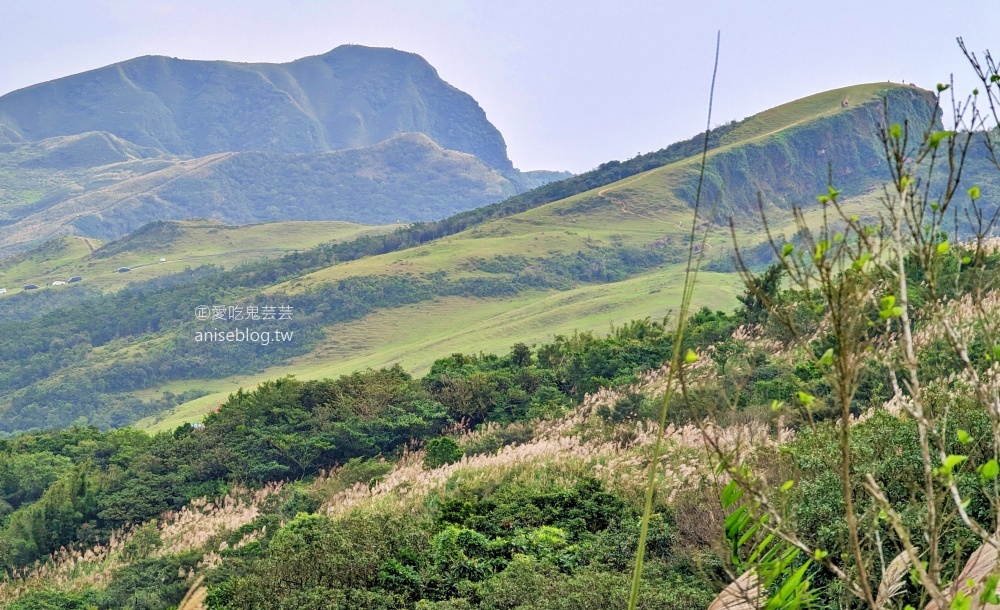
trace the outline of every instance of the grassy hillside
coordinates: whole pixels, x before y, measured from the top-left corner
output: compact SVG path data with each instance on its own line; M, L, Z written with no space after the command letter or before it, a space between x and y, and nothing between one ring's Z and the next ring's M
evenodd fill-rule
M182 405L167 414L143 419L139 426L165 430L208 411L239 387L250 387L262 380L289 373L312 380L368 366L376 367L398 362L417 372L429 366L432 345L465 352L496 349L498 344L512 339L539 343L563 332L606 329L609 323L636 317L665 315L679 301L680 267L668 265L624 281L578 288L554 294L544 291L509 299L474 303L449 299L371 314L352 323L328 326L325 339L309 354L251 376L167 384L154 390L178 393L193 387L212 393ZM597 252L613 246L656 251L667 258L683 248L689 229L690 207L685 200L688 175L697 160L689 157L534 209L485 223L425 245L335 265L267 290L271 294L298 294L349 278L388 274L428 275L442 272L451 278L495 277L512 281L532 262L576 252ZM762 155L778 130L784 144L805 147L809 141L833 138L845 122L829 120L844 112L852 121L871 120L884 85L872 84L827 92L772 109L735 125L710 154L710 165L732 174L731 159ZM724 274L707 274L694 304L728 309L734 305L738 279ZM878 216L874 179L851 181L856 196L847 202L848 211L870 219ZM709 224L708 259L726 263L732 250L728 227ZM782 213L788 202L769 200L774 232L790 236L795 232L789 216ZM755 246L765 239L760 227L744 214L741 223L743 246ZM874 155L873 123L860 130L866 155ZM897 86L891 88L906 100L923 98L924 93ZM791 184L804 173L811 178L817 170L806 165L786 180ZM808 202L817 190L785 194ZM848 96L860 109L843 109L840 102ZM819 205L807 210L807 217L819 222ZM736 190L731 197L745 206L745 193ZM781 185L769 186L768 194L781 195Z
M670 330L647 320L620 326L604 337L580 336L535 347L505 345L494 354L450 354L442 342L424 348L442 350L426 375L412 377L399 367L354 372L319 382L280 378L228 397L199 427L181 426L153 436L133 430L102 431L81 426L0 440L0 463L8 472L0 497L8 515L0 525L0 564L12 573L0 583L0 603L15 610L49 607L118 609L139 598L149 607L168 608L201 583L208 608L286 608L346 599L332 608L405 608L411 610L584 610L608 604L624 607L639 535L647 468L656 473L639 607L672 610L705 609L758 542L724 526L748 508L725 503L735 485L719 466L722 459L739 459L808 548L830 549L846 564L850 559L837 463L841 462L841 431L851 435L853 478L892 491L884 510L903 511L916 505L909 483L923 477L919 425L899 408L883 358L893 349L879 344L860 364L863 380L849 403L860 415L842 429L829 380L836 372L818 371L806 349L773 321L746 332L756 313L695 312L680 346L697 356L683 366L686 391L664 395L667 359L675 342ZM968 385L954 383L965 363L936 357L945 340L943 331L933 340L921 342L919 357L927 366L928 403L943 410L959 434L946 447L975 464L993 459L992 448L970 439L990 438L992 422ZM946 252L949 288L984 277L995 283L1000 254L990 253L975 267L958 263L970 250ZM805 563L817 608L835 608L844 595L824 563ZM969 467L969 495L954 501L988 519L994 505ZM784 311L814 309L807 295L774 287L770 294ZM973 531L948 532L960 563L980 541ZM925 336L937 330L936 314L919 310L917 332ZM867 539L897 536L895 529L875 523L861 530ZM827 338L819 313L804 320L807 335ZM920 603L920 592L900 586L898 605ZM662 403L670 408L661 444L655 423ZM876 327L863 343L893 336ZM803 406L779 401L795 395L812 399ZM877 283L882 268L862 271ZM987 317L1000 305L990 297Z
M7 297L22 291L23 284L34 283L48 290L61 291L87 286L106 292L119 290L131 283L149 280L203 265L211 265L228 268L260 258L275 258L290 252L309 249L319 244L386 232L392 228L337 222L287 222L234 226L211 220L189 220L185 221L162 221L150 224L127 236L106 244L95 239L70 236L54 239L21 254L0 260L0 287L7 287ZM51 286L52 281L65 280L78 275L84 279L77 285ZM121 267L132 268L128 273L116 272Z
M541 342L574 330L599 330L634 317L661 316L676 306L679 266L686 250L697 149L691 155L551 202L522 196L483 213L465 213L469 220L406 228L383 237L369 237L243 268L216 277L192 278L182 285L135 291L93 305L115 308L126 321L111 323L83 309L39 320L20 330L23 345L10 344L5 364L13 367L0 384L10 397L0 422L8 430L84 417L107 426L146 416L143 426L168 426L208 410L226 393L287 372L309 378L397 362L420 371L431 363L426 351L435 346L471 352L514 341ZM714 218L705 213L698 223L709 232L707 257L713 269L726 271L731 246L726 217L736 217L743 245L756 246L764 239L747 203L761 190L776 230L790 238L794 231L787 211L791 201L805 202L809 218L821 212L813 197L824 190L828 159L852 213L874 215L874 190L884 169L876 163L878 96L885 91L896 113L912 113L914 122L933 118L926 91L878 84L824 93L726 127L709 154L707 199L719 201ZM294 340L267 344L201 342L199 331L247 329L239 320L198 322L191 314L198 305L292 306L295 320L264 329L294 333ZM696 305L731 307L738 279L724 274L707 276L710 288L697 296ZM444 236L408 248L410 235L442 231ZM68 403L67 387L89 392ZM716 177L730 185L724 192L714 187ZM51 341L54 328L70 340ZM419 339L416 331L439 328ZM850 94L852 103L844 109L840 101ZM56 345L58 350L39 350L35 346ZM162 413L182 402L165 420ZM607 167L600 176L614 177Z
M166 383L136 394L149 401L167 392L177 395L194 390L205 395L135 422L135 427L151 431L171 430L187 422L198 421L239 388L251 388L266 380L290 374L301 380L326 379L368 368L378 368L398 364L415 374L424 374L441 354L457 353L504 352L513 340L535 345L550 341L556 336L584 332L606 333L612 325L647 317L658 320L676 313L683 276L683 269L673 266L610 284L588 285L561 292L540 291L505 299L447 297L396 308L379 310L360 319L326 326L323 339L308 353L255 374L213 379L195 379ZM741 289L736 275L705 273L694 305L731 310Z

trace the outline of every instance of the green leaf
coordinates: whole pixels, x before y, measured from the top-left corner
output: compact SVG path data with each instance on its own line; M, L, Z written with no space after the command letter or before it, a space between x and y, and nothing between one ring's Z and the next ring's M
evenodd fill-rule
M815 397L805 392L799 391L797 395L800 402L805 405L811 405L815 401Z
M829 554L828 552L818 549L814 551L814 556L817 560L821 560L828 556Z
M944 91L950 88L949 84L938 83L936 86L937 90L939 93Z
M783 402L780 401L776 399L772 401L771 408L772 411L776 411L780 410L783 406Z
M895 297L892 295L887 295L880 300L881 310L890 310L895 304Z
M828 348L824 353L819 360L820 364L824 365L829 366L833 364L833 360L834 352L832 348Z
M787 256L792 253L794 249L794 245L790 243L788 243L783 246L782 253L783 257Z
M743 490L736 481L732 481L722 490L721 497L723 508L727 509L733 505L743 494Z
M962 429L958 429L956 433L958 440L961 444L970 444L973 440L967 431Z
M963 256L965 257L962 257L961 261L963 265L967 265L971 264L972 259L968 256Z
M977 186L972 186L968 191L970 198L974 200L980 198L981 192L980 188Z
M698 361L699 357L692 349L688 349L685 356L685 364L692 364Z
M937 245L937 253L943 255L948 253L950 247L948 242L942 242Z
M966 595L963 591L959 590L950 603L949 610L971 610L972 599Z
M792 480L788 480L780 487L781 491L787 491L793 487L796 481Z
M950 454L945 458L944 462L939 470L940 474L945 475L951 474L955 467L967 460L969 456L962 455Z
M856 271L861 271L870 259L871 259L872 255L866 252L861 255L852 265L852 268Z
M898 140L902 134L902 129L899 123L895 123L891 125L889 132L891 137Z
M891 311L892 317L900 317L904 313L904 309L900 306L894 306Z
M931 135L930 142L930 146L933 148L937 148L943 139L949 137L953 136L957 133L954 131L938 131Z
M980 600L981 604L996 604L1000 603L1000 596L997 595L996 590L1000 582L1000 575L996 574L992 574L985 579L983 586L983 590L980 596Z
M996 459L991 459L979 467L979 473L983 481L990 481L996 479L1000 471L1000 466Z

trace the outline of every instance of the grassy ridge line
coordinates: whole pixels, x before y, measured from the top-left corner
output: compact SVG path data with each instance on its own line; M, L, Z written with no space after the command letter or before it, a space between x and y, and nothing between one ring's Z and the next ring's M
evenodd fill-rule
M601 187L622 188L621 181L635 177L636 186L650 182L646 178L669 165L684 171L692 171L694 159L700 153L704 137L703 133L692 138L623 162L613 161L603 164L596 169L565 180L551 183L495 204L460 213L437 222L413 224L388 235L342 243L329 250L332 257L342 262L413 248L437 239L455 234L490 221L530 212L525 218L538 220L537 209L555 203L563 207L573 203L573 208L553 210L556 214L563 215L578 211L593 212L580 198L590 194L601 200L606 192ZM852 109L877 99L881 93L894 90L910 91L909 87L888 83L871 83L837 89L813 95L762 112L746 119L715 128L709 135L709 155L733 149L741 144L765 141L769 136L787 129L801 127L816 119L834 115L843 110L839 102L849 95ZM678 188L683 177L679 173L654 189L661 200L668 195L669 188ZM648 227L651 219L633 214L636 225ZM686 205L675 211L687 213ZM648 209L646 213L664 211L660 209ZM620 213L614 220L621 223ZM664 222L665 227L674 223Z
M616 182L697 154L705 134L700 134L690 139L676 143L657 151L641 155L625 161L612 161L602 164L595 169L567 179L547 184L522 194L510 197L500 202L453 215L440 221L415 223L384 236L364 237L332 247L331 251L339 261L348 261L367 256L383 254L417 246L439 238L457 233L485 222L517 214ZM718 147L725 135L751 119L716 128L710 136L710 148Z
M586 223L593 226L586 227L587 235L581 235L577 232L566 230L571 227L566 222L574 223L576 218L567 218L563 219L549 218L549 225L561 225L548 227L546 239L538 237L536 219L528 218L538 212L546 211L551 215L553 208L566 205L557 203L542 209L534 210L517 218L513 218L484 227L481 231L489 232L501 225L511 224L520 219L522 226L535 236L525 234L524 238L537 243L535 250L541 247L541 251L531 252L532 258L542 262L542 274L539 278L546 281L544 286L531 281L531 277L522 277L521 288L538 287L565 289L564 281L557 286L550 281L559 279L545 269L545 263L553 263L555 268L548 270L560 275L563 267L568 268L572 262L567 260L567 256L578 256L585 265L575 270L587 273L600 270L606 261L602 260L605 256L604 250L608 248L600 242L605 239L617 249L626 249L639 250L641 246L645 255L651 254L649 247L655 237L651 235L644 235L636 243L635 236L621 235L621 232L630 233L632 228L638 228L642 225L649 225L648 221L641 218L629 218L626 222L610 223ZM338 296L329 292L342 290L333 286L317 286L315 292L309 288L299 291L293 289L301 283L296 279L316 268L323 267L334 269L343 269L355 265L333 265L338 259L337 253L340 246L331 245L312 250L295 257L285 257L277 261L271 261L262 266L254 265L240 270L243 274L225 273L214 278L210 286L204 283L200 284L207 289L206 296L210 293L216 296L224 295L238 299L249 295L249 290L255 287L263 288L269 285L273 288L264 292L272 297L278 296L273 293L274 288L287 288L284 293L296 301L296 310L323 312L329 311L331 297ZM397 294L405 299L399 300L394 297L384 302L380 302L380 306L392 306L414 301L459 294L466 296L489 296L512 295L507 292L498 292L492 288L503 286L510 286L510 278L504 277L506 273L488 271L482 268L488 277L483 277L480 273L473 277L468 277L467 272L476 268L471 266L464 269L427 269L422 271L434 273L449 273L449 283L454 282L454 291L450 289L444 293L426 290L422 282L417 282L418 286L403 278L412 276L407 271L418 271L411 268L382 268L376 272L355 278L341 278L339 284L348 287L349 296L356 296L360 298L372 290L375 297L395 294L398 288L406 294ZM132 368L139 374L135 377L147 379L147 383L167 382L171 377L193 379L199 372L203 375L205 371L186 370L183 374L164 376L160 371L150 377L151 373L141 368L137 362ZM410 252L415 256L426 250L426 260L448 256L448 250L451 240L447 240L449 244L439 243L432 248L418 248ZM355 307L352 315L346 317L330 317L324 314L316 322L331 323L362 316L371 312L370 303L363 307ZM170 312L159 312L159 306L156 313L163 313L155 326L162 328L172 326L171 322L181 322ZM172 301L188 301L195 302L195 294L188 294L192 299L184 299L184 290L172 293L168 292L157 295ZM59 361L52 357L39 355L35 362L43 368L59 365ZM492 235L492 241L498 245L502 243L506 252L510 252L510 238L506 233L502 235ZM626 278L624 276L612 279L604 277L600 278L578 277L574 274L573 279L581 282L597 281L604 282L611 281L616 282ZM142 332L141 328L125 328L113 333L112 339L116 337L135 336L137 332ZM237 369L222 370L213 366L212 376L221 377L243 372ZM129 391L148 386L144 383L131 383L127 386L117 383L116 389ZM642 268L649 269L650 265L638 260L639 265L629 264L628 274L634 273ZM473 249L476 256L482 257L483 240L473 240L477 242ZM57 388L52 387L48 395L40 396L46 400L55 400ZM20 402L21 407L32 407L32 397L26 396ZM399 286L392 286L385 280L393 275L399 279ZM477 287L490 287L487 293L480 293L479 289L471 293L465 289ZM114 355L114 346L111 351L105 353L104 362L111 362ZM108 341L107 333L99 333L98 343L102 344ZM275 287L275 284L294 279L289 286ZM609 202L600 202L601 206L601 214L605 214ZM259 370L265 368L269 364L278 364L273 360L269 362L261 362ZM492 265L503 261L482 260L481 263ZM226 355L221 352L217 354L188 354L188 356L208 355L221 356ZM84 367L72 366L79 373L85 373ZM115 371L120 378L124 373L119 366ZM190 346L176 345L174 347L190 350ZM587 205L583 211L589 210L593 207L588 200ZM30 374L37 376L43 370L39 369ZM416 291L411 296L406 296L411 288ZM377 261L378 257L368 257L368 261ZM658 171L647 171L645 175L662 172ZM631 182L635 178L626 178L625 182ZM23 380L18 382L12 377L11 382L23 383ZM684 213L683 209L677 209L676 213ZM591 238L596 236L601 236L598 241ZM22 420L18 423L23 425L28 420ZM575 197L565 201L568 205ZM669 261L661 260L656 263L661 264ZM578 231L585 227L574 226ZM16 351L18 347L12 345L11 349ZM466 242L466 248L474 245ZM801 118L796 118L795 123L800 122ZM359 242L353 242L350 246L355 246ZM627 241L627 245L616 245ZM351 301L351 305L362 305ZM194 362L195 358L189 358L189 362ZM454 276L450 275L453 271L458 273ZM144 315L142 319L152 319ZM609 230L620 235L610 234ZM289 353L284 356L298 355ZM372 243L380 240L368 240ZM664 249L657 250L665 254ZM11 362L12 366L17 366L15 362ZM158 332L155 327L151 332ZM72 336L74 333L63 333ZM210 362L218 362L211 358ZM25 369L24 373L32 372ZM429 274L426 279L432 279ZM382 276L386 279L376 279ZM463 282L469 282L467 287ZM43 341L39 346L44 347ZM157 350L161 357L164 355ZM482 218L487 219L485 213ZM363 264L365 261L356 261ZM475 262L470 259L469 263Z

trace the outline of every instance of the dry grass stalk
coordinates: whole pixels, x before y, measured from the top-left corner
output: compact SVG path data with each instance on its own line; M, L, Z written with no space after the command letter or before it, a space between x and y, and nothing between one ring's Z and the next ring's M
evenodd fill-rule
M996 539L991 539L974 551L967 561L961 573L945 591L948 601L954 600L960 592L972 600L972 607L976 610L1000 610L1000 604L980 604L979 600L983 592L984 583L989 576L997 572L998 549ZM943 606L934 601L925 606L925 610L944 610ZM995 592L1000 592L999 586Z
M879 609L884 609L888 610L890 600L903 590L906 583L905 578L908 574L910 569L911 563L910 559L905 551L900 553L893 559L885 570L877 592L876 600L876 604Z
M178 606L177 610L206 610L205 602L207 598L207 589L203 584L204 576L199 576L188 591Z
M763 606L762 593L757 575L754 569L746 572L731 583L714 599L707 610L757 610Z

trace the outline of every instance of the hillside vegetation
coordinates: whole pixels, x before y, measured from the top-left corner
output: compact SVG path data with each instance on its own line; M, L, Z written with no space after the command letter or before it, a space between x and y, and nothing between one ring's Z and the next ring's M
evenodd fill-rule
M625 605L640 526L643 481L656 437L656 419L675 338L667 326L646 319L613 328L605 338L579 332L536 347L514 344L506 354L454 354L438 359L424 377L414 378L398 367L363 371L315 382L283 378L231 396L198 429L188 424L153 436L128 429L105 432L86 427L17 436L0 444L9 482L2 499L10 507L0 534L0 557L14 575L0 585L0 600L17 610L40 606L115 608L138 599L148 608L167 609L203 581L206 608L354 608L584 610L602 604ZM840 554L847 525L836 509L839 490L829 479L838 455L834 398L821 368L803 359L798 344L781 339L781 326L749 289L734 312L700 310L690 317L681 346L699 357L684 370L689 396L668 393L670 412L659 468L639 607L661 610L707 608L734 568L724 529L727 476L717 472L715 451L740 451L776 485L791 477L789 515L816 546ZM869 360L853 403L865 416L852 425L862 468L893 493L892 507L904 508L919 451L917 425L893 410L890 371L876 358ZM1000 256L995 252L966 267L959 262L972 251L956 250L944 261L947 278L962 286L997 274ZM950 405L952 424L977 439L991 430L981 411L963 403ZM735 382L742 388L737 412L707 428L696 424L705 415L717 416L712 398ZM790 309L806 305L810 296L762 281L765 296ZM771 405L797 394L815 398L811 412L789 407L778 420ZM953 379L959 362L937 361L932 365L939 380ZM988 511L988 500L972 492L969 512ZM823 592L830 581L814 569L814 591ZM71 543L38 568L32 560ZM921 332L937 322L921 313ZM973 446L971 459L987 459Z
M677 280L686 240L691 159L683 159L548 204L545 195L517 197L480 213L467 213L453 221L404 228L387 235L366 237L236 269L217 276L183 278L178 285L136 290L38 318L18 328L19 339L2 352L6 370L0 384L7 397L0 424L6 430L65 424L82 417L94 423L119 425L149 415L143 425L156 425L157 416L180 399L206 395L164 419L163 426L197 418L238 388L276 375L300 374L309 379L350 371L353 358L375 367L402 362L415 371L426 370L433 359L425 348L443 344L464 352L501 346L498 337L533 342L549 341L554 333L606 328L631 316L664 315L676 306ZM748 130L745 142L724 144L710 152L709 168L747 187L751 168L786 168L792 154L833 136L852 142L844 151L858 151L858 158L838 157L853 177L844 193L858 195L846 205L861 217L871 218L877 168L865 165L877 143L875 114L880 90L888 93L890 102L929 121L933 115L925 93L909 87L867 85L809 98L768 114L767 126L786 125L776 133L762 132L755 117L728 128ZM294 333L294 341L264 345L195 342L192 337L206 326L191 315L199 305L291 306L297 315L278 330ZM706 277L713 290L701 293L699 304L732 306L739 278L724 273ZM730 270L727 227L708 218L708 255L724 271ZM455 321L440 337L419 339L391 330L431 320L437 314ZM748 243L759 243L764 237L743 210L736 222ZM799 195L783 182L762 194L780 203ZM812 164L798 162L784 173L808 181L818 173ZM735 188L725 193L721 206L745 204L747 190ZM787 217L775 217L775 228L791 237L796 230ZM413 248L426 234L461 230ZM131 321L104 319L94 311L110 309ZM613 180L616 172L606 168L585 179ZM347 337L364 337L365 348L352 348ZM838 98L852 94L852 107L841 108ZM208 329L246 328L226 321ZM541 194L559 189L557 184L540 187ZM576 189L580 179L572 177L565 188ZM820 219L818 207L805 218Z
M156 277L0 323L0 508L0 605L13 610L145 608L152 610L586 610L605 607L650 610L990 609L1000 603L1000 568L996 540L1000 486L1000 240L993 236L1000 203L1000 144L986 128L1000 122L1000 70L988 56L985 71L970 54L990 101L988 118L972 105L956 111L957 130L942 130L935 95L910 86L865 85L814 95L722 128L701 157L690 141L438 222L396 228L341 227L345 239L224 269L202 267ZM210 254L227 252L225 232L263 241L274 227L227 228L201 222L153 224L79 258L79 242L56 241L27 252L10 269L153 256L161 240ZM198 339L219 333L268 333L268 341ZM126 426L141 417L153 433ZM273 318L244 317L267 309Z
M639 455L650 438L637 427L638 437L622 445L608 436L607 424L645 415L644 400L628 387L655 387L655 370L671 350L671 335L661 324L640 320L612 330L607 338L575 333L533 350L521 343L504 356L455 354L438 360L424 378L415 379L397 367L310 382L282 379L233 396L197 430L189 425L152 437L128 429L108 432L84 427L22 436L0 443L5 466L38 472L40 479L13 478L3 497L8 513L0 530L0 560L18 576L0 585L0 600L7 602L67 604L75 599L108 608L138 596L153 608L176 604L186 589L189 571L207 568L202 555L218 551L211 604L267 605L251 576L282 548L280 541L309 522L324 546L328 528L359 518L368 523L369 492L378 505L369 541L399 550L372 556L376 570L355 580L335 579L351 607L368 607L386 596L409 608L418 600L478 599L526 570L541 570L551 585L572 588L594 579L603 583L598 594L620 595L637 525L636 497L627 478L581 476L596 460L623 464ZM658 525L656 555L663 563L648 592L677 605L708 602L712 596L691 550L676 547L678 522L669 514ZM707 310L699 315L691 346L707 346L729 335L745 318ZM103 544L85 559L69 551L44 570L22 567L64 544L93 544ZM402 478L410 478L414 491L402 505L384 501ZM360 558L320 546L313 550L336 557L345 568ZM587 395L613 386L622 390L574 407ZM406 580L392 586L377 574L398 569ZM206 504L192 499L222 494L234 483L230 499ZM441 483L463 480L462 491L433 492ZM405 534L415 546L398 546L394 536L405 523ZM426 441L426 452L407 453L405 445ZM490 423L478 432L458 433L465 426ZM286 561L311 560L304 556L282 555ZM144 522L143 526L124 534L121 528ZM167 509L181 512L153 521ZM396 466L378 456L400 457ZM341 595L317 589L309 595ZM316 587L329 576L320 570ZM281 484L290 477L302 483Z

